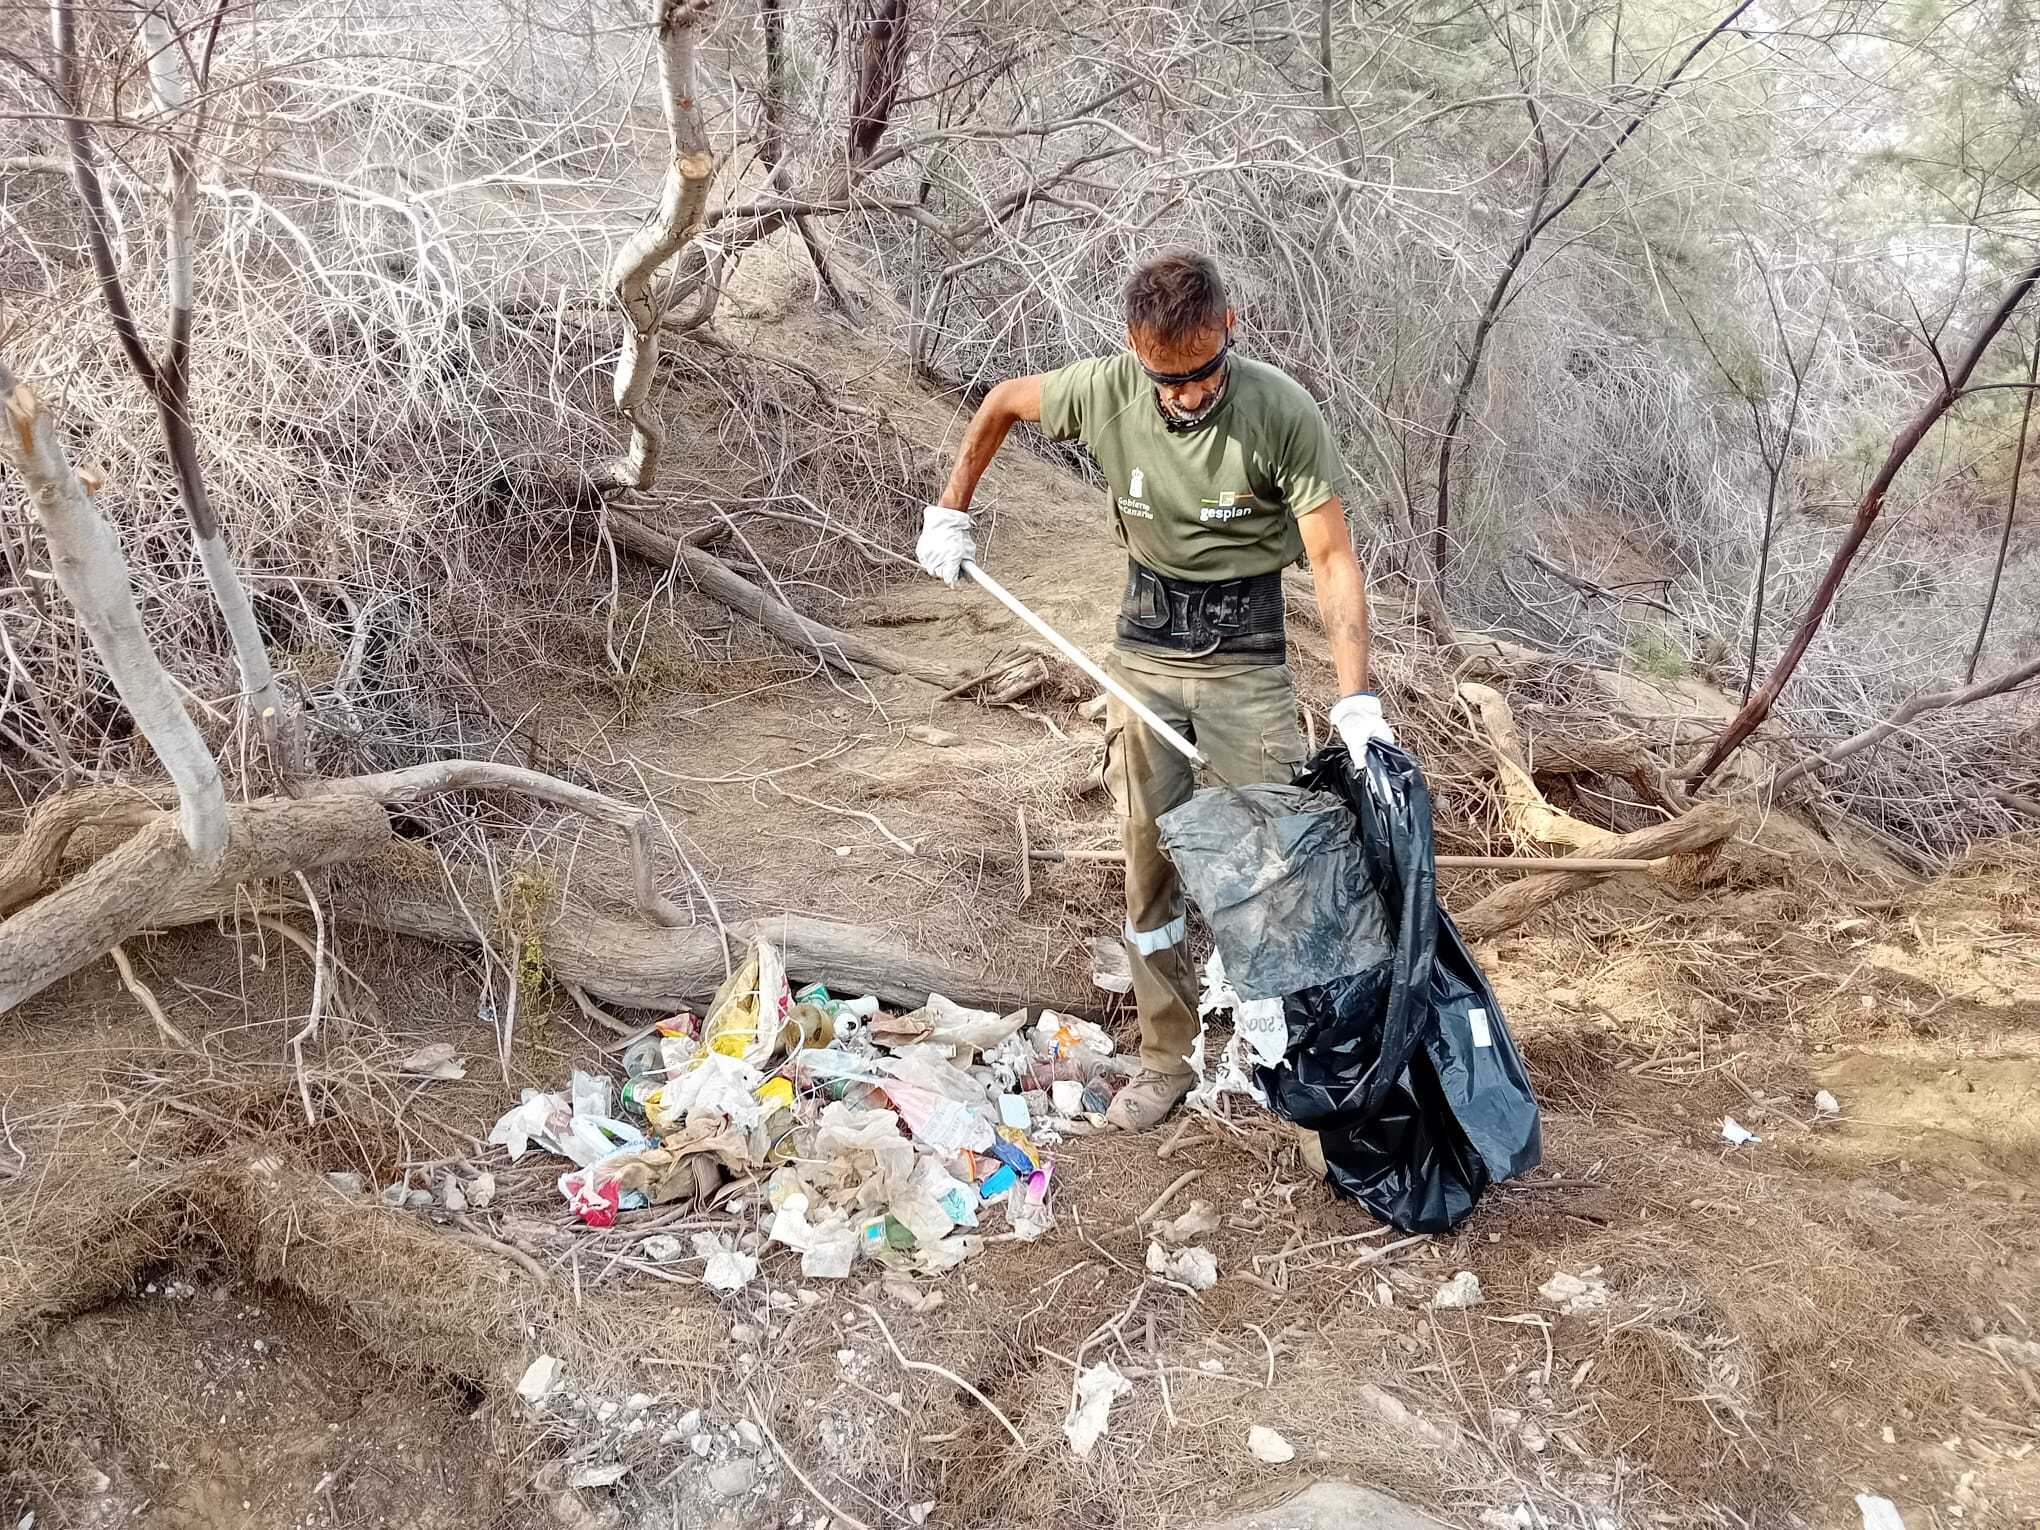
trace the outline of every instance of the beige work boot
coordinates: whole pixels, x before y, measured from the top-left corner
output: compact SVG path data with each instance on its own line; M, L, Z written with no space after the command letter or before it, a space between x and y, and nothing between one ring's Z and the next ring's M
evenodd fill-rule
M1167 1117L1195 1085L1195 1076L1189 1073L1167 1074L1144 1068L1114 1097L1106 1114L1107 1125L1121 1130L1142 1131L1156 1126Z

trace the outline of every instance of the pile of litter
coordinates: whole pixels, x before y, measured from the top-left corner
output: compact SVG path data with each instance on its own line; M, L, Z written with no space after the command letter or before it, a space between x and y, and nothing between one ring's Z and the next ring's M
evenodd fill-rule
M763 1232L798 1253L803 1276L844 1279L860 1256L891 1267L933 1272L949 1269L976 1250L1002 1214L1005 1235L1032 1241L1052 1226L1053 1146L1074 1129L1096 1125L1131 1068L1099 1026L1047 1010L1029 1027L1025 1010L1003 1016L954 1004L937 993L908 1015L888 1014L874 997L838 999L819 983L791 992L779 951L760 941L727 980L702 1020L685 1013L660 1022L623 1053L624 1081L576 1070L564 1094L530 1091L497 1122L488 1140L517 1160L534 1145L572 1162L558 1187L582 1222L608 1228L630 1212L708 1203L728 1176L763 1183ZM643 1249L651 1259L699 1259L709 1286L736 1291L756 1276L758 1260L741 1239L697 1231L688 1247L648 1227Z

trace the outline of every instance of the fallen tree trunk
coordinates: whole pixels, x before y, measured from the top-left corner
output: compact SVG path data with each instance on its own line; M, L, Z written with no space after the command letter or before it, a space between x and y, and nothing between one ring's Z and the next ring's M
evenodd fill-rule
M1574 850L1600 852L1614 836L1611 831L1583 821L1550 806L1534 782L1522 738L1510 706L1499 690L1469 681L1458 686L1459 700L1476 712L1487 735L1503 792L1507 828L1520 839L1539 845L1558 845Z
M901 676L947 689L957 678L944 667L912 660L870 641L810 619L735 572L719 558L614 507L609 512L611 533L617 542L632 553L667 566L684 566L711 598L795 648L815 653L824 663L853 678L861 678L860 667Z
M224 854L215 866L201 865L182 839L177 819L161 815L72 881L8 918L0 928L0 1014L107 954L116 945L143 931L197 921L219 907L231 907L242 884L364 858L390 841L391 825L382 804L370 799L267 799L228 808Z
M1674 855L1689 855L1713 850L1733 832L1739 817L1734 810L1722 804L1708 803L1697 806L1678 819L1606 840L1596 851L1607 858L1655 860ZM1518 925L1555 900L1603 881L1604 873L1569 871L1525 878L1497 889L1455 918L1462 933L1470 939L1484 939Z
M743 943L762 938L780 948L794 986L822 980L837 994L872 994L889 1004L919 1007L933 991L964 1004L1007 1012L1040 1004L1081 1014L1097 1007L1085 969L1082 984L1022 988L911 949L883 930L802 916L784 915L730 927L733 938ZM632 1009L675 1010L707 1001L724 980L727 969L722 943L714 928L656 929L590 915L561 914L536 934L546 969L557 981L578 987L599 1000ZM395 933L473 947L481 941L471 923L445 901L396 896L336 908L339 917Z
M215 873L195 866L179 838L175 819L158 811L134 835L74 879L0 924L0 1014L105 955L133 935L204 922L250 904L245 884L366 858L391 842L388 816L380 800L352 787L399 782L405 799L420 795L410 772L329 783L339 793L303 799L266 799L230 809L228 856ZM731 928L737 941L764 938L783 948L789 973L849 992L871 993L892 1004L918 1007L934 991L963 1003L1005 1011L1042 1004L1081 1014L1097 1007L1085 973L1070 981L1023 988L914 950L884 930L787 914ZM711 926L665 928L566 912L536 933L550 975L608 1002L628 1007L672 1010L707 1000L727 973L722 939ZM330 912L343 921L408 936L473 948L487 940L451 900L385 890L337 898ZM83 793L43 810L0 862L22 897L35 897L54 879L61 851L48 848L90 822L132 824L132 816L92 817L105 804ZM491 905L484 894L467 900L477 908Z
M91 787L64 794L33 813L19 838L0 857L0 921L36 899L55 882L64 855L76 834L91 828L138 829L174 805L174 798L162 801L126 788Z

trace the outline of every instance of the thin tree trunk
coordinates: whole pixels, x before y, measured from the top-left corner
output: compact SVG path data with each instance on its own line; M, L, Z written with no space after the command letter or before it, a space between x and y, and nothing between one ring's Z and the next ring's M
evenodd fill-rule
M870 0L868 13L860 24L858 72L852 99L847 158L851 166L861 165L875 153L890 122L904 76L908 41L908 12L906 0Z
M1926 713L1942 710L2001 695L2040 677L2040 656L1994 678L1938 692L1924 693L1912 697L1885 719L1861 731L1818 756L1799 761L1776 776L1772 790L1780 790L1820 767L1832 766L1879 743Z
M0 392L5 394L6 425L0 455L20 474L51 551L52 570L118 692L178 789L181 832L195 863L204 868L218 866L227 848L226 800L215 757L189 717L140 620L119 541L62 454L49 419L36 396L0 362Z
M759 146L760 158L769 171L779 171L785 156L786 78L784 52L785 0L760 0L765 57L765 80L763 106L764 133Z
M1330 108L1336 104L1336 94L1332 47L1332 12L1334 0L1320 0L1318 20L1318 64L1320 75L1322 104Z
M196 179L192 147L169 120L187 108L189 93L175 27L161 10L149 10L142 15L142 36L153 101L166 124L169 218L165 231L165 271L170 313L169 338L160 362L148 356L116 266L111 227L79 87L75 26L70 0L53 0L52 16L61 100L75 183L86 212L87 243L104 300L128 362L151 394L178 482L180 501L210 590L228 633L247 707L254 716L272 766L287 777L297 772L295 719L279 690L252 606L206 488L190 420L190 356L194 310L193 233Z
M1491 333L1511 298L1515 280L1537 240L1587 191L1641 127L1691 65L1753 5L1756 0L1742 0L1691 47L1669 73L1653 87L1620 132L1559 202L1546 208L1545 203L1550 186L1550 162L1540 154L1544 167L1539 191L1523 229L1477 319L1475 333L1459 372L1439 447L1435 490L1434 567L1441 577L1450 558L1451 465L1453 453ZM1542 128L1537 126L1537 141L1542 149ZM1530 108L1536 124L1535 101Z
M2022 404L2022 413L2006 510L1990 586L1975 642L1968 657L1964 675L1965 683L1973 682L1994 614L2016 518L2036 387L2040 382L2040 336L2036 338L2029 361L2028 381Z
M1982 356L2040 279L2040 263L2022 270L1978 330L1952 371L1944 371L1942 380L1920 413L1895 439L1883 463L1859 503L1847 534L1832 556L1797 630L1760 690L1738 712L1688 777L1697 789L1744 744L1769 715L1783 689L1802 660L1839 591L1848 570L1881 513L1886 495L1897 475L1931 429L1959 399Z
M652 283L659 269L699 233L715 161L694 90L694 65L697 35L709 11L708 0L660 0L657 20L663 105L670 139L670 159L657 212L619 251L608 278L629 327L618 357L612 393L615 410L627 423L631 434L625 456L611 464L607 477L613 484L642 490L651 488L658 478L664 431L650 398L660 356L660 311L652 296Z

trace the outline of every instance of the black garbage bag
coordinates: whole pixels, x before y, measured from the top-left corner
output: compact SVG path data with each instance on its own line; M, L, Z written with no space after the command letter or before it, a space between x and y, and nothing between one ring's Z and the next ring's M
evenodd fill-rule
M1326 927L1312 936L1289 932L1295 946L1337 938L1369 901L1382 912L1393 944L1389 955L1330 980L1282 986L1290 1039L1282 1062L1257 1073L1275 1111L1320 1134L1331 1186L1405 1232L1442 1232L1464 1220L1489 1184L1525 1173L1541 1160L1540 1120L1525 1068L1490 988L1452 922L1437 903L1429 789L1414 759L1396 746L1371 745L1361 774L1337 742L1314 757L1292 790L1298 803L1332 795L1350 812L1358 837L1319 834L1294 839L1299 854L1265 877L1270 887L1329 877L1346 884L1334 894L1289 900L1293 909L1322 911ZM1217 855L1176 860L1187 887L1208 915L1205 881L1222 908L1238 908L1241 870ZM1191 843L1186 817L1239 815L1241 792L1206 790L1164 819L1164 844Z

